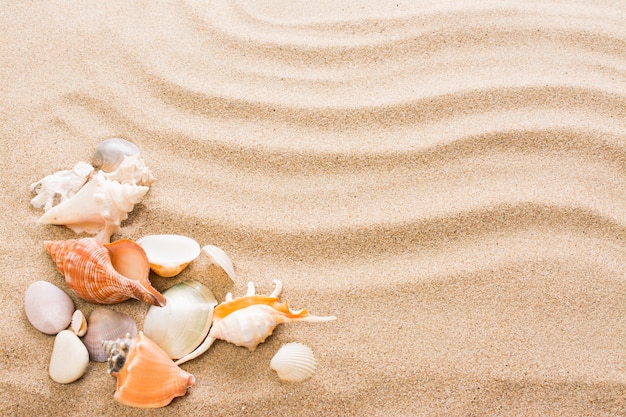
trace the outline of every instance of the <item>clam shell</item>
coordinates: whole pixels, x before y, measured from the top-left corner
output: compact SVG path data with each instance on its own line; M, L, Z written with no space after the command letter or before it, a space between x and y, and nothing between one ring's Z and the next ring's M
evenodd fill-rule
M78 337L73 331L67 330L63 330L56 335L49 366L49 376L56 382L65 384L73 382L85 374L89 363L89 355L86 348Z
M114 397L118 402L132 407L145 408L156 408L166 406L176 397L185 395L188 388L195 384L195 377L178 367L160 347L141 332L134 338L127 337L104 343L109 353L109 373L117 378L117 387Z
M87 330L87 321L84 315L81 310L76 310L72 316L70 327L73 332L78 336L81 337L85 335Z
M199 256L201 250L199 244L194 239L184 236L172 234L160 234L158 235L148 235L136 241L145 251L149 261L153 272L162 277L172 277L178 274Z
M67 328L71 321L72 315L75 309L74 303L68 294L53 284L46 281L36 281L29 286L25 294L25 309L26 315L31 324L38 330L47 334L56 334Z
M301 382L306 380L313 376L316 371L317 365L317 361L311 348L303 344L294 342L283 345L277 352L271 360L270 367L276 371L280 379L287 382Z
M126 314L118 312L105 308L96 308L90 315L88 321L87 332L84 337L83 341L89 353L91 360L98 362L105 362L108 356L102 344L106 340L115 340L129 334L133 337L137 335L137 326L134 318Z
M188 280L175 285L162 294L167 298L167 305L163 307L151 307L145 317L143 329L145 335L156 343L173 359L182 358L196 349L206 337L210 329L214 308L217 302L210 289L199 282L194 280Z
M78 296L87 301L102 304L114 304L133 298L155 305L165 305L166 299L155 289L151 285L149 278L149 263L144 251L140 246L130 240L120 240L106 245L94 238L84 238L61 241L45 241L44 245L56 264L59 271L63 274L68 285Z
M228 255L220 248L216 246L212 245L205 245L202 250L211 260L215 264L221 268L225 271L232 281L235 281L236 277L234 267Z
M122 162L126 156L139 155L141 150L134 144L122 138L110 138L100 143L95 149L91 159L91 162L94 167L102 170L107 173L116 170Z

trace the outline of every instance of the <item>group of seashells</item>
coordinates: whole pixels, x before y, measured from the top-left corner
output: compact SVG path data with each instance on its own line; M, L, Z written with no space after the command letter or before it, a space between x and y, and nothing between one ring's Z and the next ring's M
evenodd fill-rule
M167 406L175 397L184 396L196 377L181 369L180 365L201 355L218 339L253 350L268 337L279 324L299 321L320 322L335 320L334 316L323 317L310 315L305 309L294 311L279 298L283 283L275 279L275 290L269 295L258 295L251 281L245 296L233 298L230 292L221 304L203 283L192 279L178 283L160 294L149 282L150 271L162 277L174 277L203 252L234 280L235 272L228 255L218 247L210 245L202 247L192 238L169 234L145 236L135 242L124 238L110 243L111 236L121 230L121 223L141 200L155 179L141 157L139 147L123 139L111 138L97 146L90 163L79 162L73 169L54 173L31 185L31 190L37 194L31 201L32 205L45 211L38 221L43 224L64 225L79 233L85 232L96 236L56 241L45 241L44 245L71 290L80 298L95 304L116 304L132 298L151 304L140 332L133 317L102 307L94 309L87 320L66 292L47 281L35 281L25 292L25 309L27 318L35 328L46 334L56 335L49 367L49 376L58 383L70 383L85 375L90 361L108 362L109 373L118 379L114 399L131 407L152 408ZM303 382L314 374L317 364L311 348L299 343L287 343L278 350L269 364L282 381Z

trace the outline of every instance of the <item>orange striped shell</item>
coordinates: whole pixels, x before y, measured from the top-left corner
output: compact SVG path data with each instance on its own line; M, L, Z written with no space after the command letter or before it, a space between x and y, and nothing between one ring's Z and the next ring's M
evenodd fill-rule
M163 306L166 302L165 297L153 288L148 278L150 269L146 254L140 246L130 240L120 240L105 245L96 238L83 238L58 241L45 241L44 245L56 264L59 271L63 274L68 285L77 295L87 301L102 304L114 304L133 298L158 306Z
M175 397L184 396L188 388L195 383L195 377L178 367L167 354L158 345L143 334L142 331L132 340L129 335L125 338L114 341L103 342L109 354L109 372L117 378L117 388L113 397L119 402L132 407L145 408L158 408L168 405Z

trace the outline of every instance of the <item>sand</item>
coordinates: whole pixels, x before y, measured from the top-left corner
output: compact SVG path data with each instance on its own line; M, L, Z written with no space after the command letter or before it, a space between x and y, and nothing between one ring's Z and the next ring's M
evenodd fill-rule
M205 2L15 2L0 9L0 106L1 182L4 197L0 201L1 333L0 414L4 416L120 416L626 416L626 134L626 31L624 2L616 1L401 1L218 1ZM64 386L50 380L47 370L54 338L36 331L28 322L23 305L25 289L35 280L47 280L67 291L87 316L96 306L74 296L44 249L43 240L76 238L66 227L36 224L42 211L30 206L30 184L51 173L88 160L96 145L108 137L123 137L137 144L158 180L114 237L134 239L153 233L178 233L225 249L235 264L238 278L232 283L203 256L176 278L150 277L160 292L185 278L203 281L221 301L228 290L240 296L252 280L260 293L271 293L273 279L281 279L290 305L318 315L337 315L336 322L284 324L254 352L219 340L204 356L181 366L198 378L195 385L164 409L148 411L126 407L114 401L115 379L106 373L106 364L92 362L82 379ZM320 363L316 376L301 384L281 384L268 362L282 344L294 341L310 345ZM141 324L149 305L133 300L109 307L132 315Z

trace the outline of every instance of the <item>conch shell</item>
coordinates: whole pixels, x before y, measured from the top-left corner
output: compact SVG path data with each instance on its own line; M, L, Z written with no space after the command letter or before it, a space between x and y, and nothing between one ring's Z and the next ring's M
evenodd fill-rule
M70 170L63 170L47 176L31 185L29 189L37 194L31 201L31 205L36 208L43 208L45 212L52 208L55 202L62 202L71 197L86 183L94 169L91 165L83 162L79 162Z
M117 378L117 387L114 397L118 402L132 407L145 408L159 408L167 405L176 397L185 395L188 388L195 384L195 377L178 367L160 347L141 332L134 339L128 335L124 338L113 341L105 341L103 344L108 354L109 373Z
M104 242L109 242L111 235L119 231L121 222L127 218L128 214L147 192L149 187L122 183L107 178L103 171L99 171L94 177L73 196L48 210L38 219L38 223L44 224L65 225L77 233L86 232L94 234L98 233L98 238Z
M108 244L104 244L95 238L84 238L56 241L45 241L44 245L56 264L59 271L63 274L68 285L77 295L87 301L102 304L112 304L121 302L131 298L142 300L152 305L163 306L167 303L165 297L153 288L149 280L149 264L144 251L140 246L129 240L121 240Z
M232 294L228 293L224 302L215 307L213 313L212 326L207 337L200 347L190 354L175 362L179 364L195 358L205 352L217 338L239 346L243 346L252 351L268 337L272 334L278 324L300 321L311 322L323 322L335 320L336 316L329 316L325 317L309 315L306 309L295 312L289 309L287 301L281 303L278 297L282 289L282 283L278 280L274 280L276 287L270 296L255 295L255 288L253 282L249 282L246 296L233 299Z

